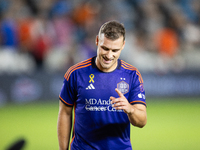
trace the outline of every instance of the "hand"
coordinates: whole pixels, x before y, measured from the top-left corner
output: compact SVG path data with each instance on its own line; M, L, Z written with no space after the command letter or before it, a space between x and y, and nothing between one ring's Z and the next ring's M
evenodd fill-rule
M128 114L133 112L134 110L132 107L132 106L121 92L116 88L115 90L118 94L119 96L120 97L116 98L112 96L110 98L112 106L113 107L117 110L122 110L126 113Z

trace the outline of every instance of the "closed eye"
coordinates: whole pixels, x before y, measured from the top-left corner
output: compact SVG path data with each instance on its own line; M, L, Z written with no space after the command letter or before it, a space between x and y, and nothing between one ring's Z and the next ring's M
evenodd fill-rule
M101 48L107 51L110 49L104 46L101 46Z
M102 46L100 47L106 51L109 51L110 49L104 46ZM112 49L112 52L116 52L120 50L121 49Z
M111 51L116 52L117 52L121 49L114 49Z

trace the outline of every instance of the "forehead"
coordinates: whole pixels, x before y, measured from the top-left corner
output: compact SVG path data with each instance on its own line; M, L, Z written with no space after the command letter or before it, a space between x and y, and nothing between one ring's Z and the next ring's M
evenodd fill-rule
M121 48L122 47L124 42L123 37L122 35L120 38L119 38L115 40L112 40L106 37L105 36L104 34L100 34L99 37L99 42L100 46L105 46L109 48L113 47L114 46L116 48Z

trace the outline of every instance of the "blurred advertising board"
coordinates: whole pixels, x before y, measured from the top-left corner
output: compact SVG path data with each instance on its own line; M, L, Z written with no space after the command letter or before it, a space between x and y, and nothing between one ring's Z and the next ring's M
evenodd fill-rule
M61 89L63 83L63 79L64 73L53 74L49 74L44 72L40 73L36 73L31 75L0 75L0 106L8 102L21 103L35 101L53 101L58 100L59 93ZM161 75L155 74L149 73L151 74L144 73L146 74L142 74L144 82L144 86L146 93L146 97L180 97L189 96L194 97L200 96L200 73L189 73L169 74Z

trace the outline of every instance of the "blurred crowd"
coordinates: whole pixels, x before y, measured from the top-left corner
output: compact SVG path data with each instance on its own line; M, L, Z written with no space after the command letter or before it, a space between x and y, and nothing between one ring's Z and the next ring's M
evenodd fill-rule
M5 73L9 74L30 73L41 70L52 72L66 71L71 65L88 58L96 55L96 50L95 39L101 24L109 20L117 20L123 23L126 28L126 45L122 53L121 58L135 66L141 71L162 73L200 70L200 0L0 0L0 74Z

